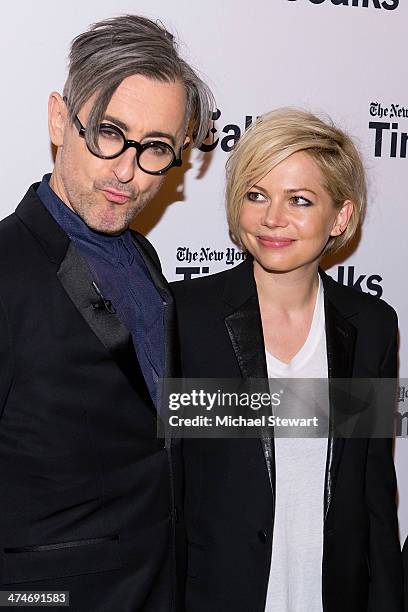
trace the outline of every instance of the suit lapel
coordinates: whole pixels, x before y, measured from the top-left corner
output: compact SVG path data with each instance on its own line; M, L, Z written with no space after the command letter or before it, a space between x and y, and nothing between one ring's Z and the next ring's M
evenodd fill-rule
M225 323L243 378L259 378L268 379L262 327L259 305L253 273L253 259L248 256L245 262L236 267L228 277L228 282L224 295L224 301L234 308L233 312L225 317ZM273 437L268 429L260 429L260 439L273 495L275 488L275 473Z
M93 332L107 349L118 366L134 388L143 395L153 410L153 405L136 356L131 335L115 314L105 307L104 303L96 291L94 281L87 264L73 244L69 243L66 254L57 272L57 276L68 295Z
M267 378L267 372L265 355L261 348L264 342L263 338L262 325L257 296L253 295L249 299L230 315L225 318L225 322L236 357L243 376L245 378L258 378L262 377Z
M341 308L342 301L337 284L320 270L325 293L325 306L326 338L329 384L330 419L324 495L324 516L326 520L331 504L336 484L345 442L344 438L336 432L337 417L341 411L340 401L344 394L344 381L341 385L343 393L338 395L333 379L348 379L352 378L357 329L347 320L353 313L340 313L338 307Z

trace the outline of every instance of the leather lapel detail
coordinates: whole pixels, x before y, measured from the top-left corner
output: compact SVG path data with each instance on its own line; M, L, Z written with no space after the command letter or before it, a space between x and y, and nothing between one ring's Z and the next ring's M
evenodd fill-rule
M164 307L164 348L165 352L164 369L163 378L176 378L181 376L180 352L179 348L177 328L175 302L168 283L161 271L159 265L155 262L150 253L137 234L132 232L132 236L133 242L143 259L153 282L163 301Z
M264 346L262 323L256 285L253 270L253 259L249 254L243 262L228 272L222 298L226 304L230 313L224 320L243 378L267 378L267 369Z
M146 385L134 348L131 336L127 329L115 315L104 307L93 286L94 280L86 263L74 245L71 242L57 273L58 278L71 300L94 333L110 353L112 357L132 386L145 400L154 413L156 412ZM96 303L99 307L95 308Z
M335 387L329 379L348 379L352 378L356 336L358 330L340 314L330 299L330 291L325 292L325 304L326 338L328 366L329 386L330 420L324 497L324 516L326 520L333 497L338 474L345 443L345 439L336 432L337 415L342 411L337 409L337 403L345 396L343 392L340 397L336 392Z
M261 319L257 297L255 294L237 310L225 318L225 322L238 363L244 378L267 378L267 369L265 355L263 348L264 344Z
M225 323L243 378L264 378L267 386L267 368L265 355L262 325L257 295L255 293L243 304L236 310L225 318ZM274 500L275 479L274 442L269 430L261 428L260 433L260 438L265 459Z

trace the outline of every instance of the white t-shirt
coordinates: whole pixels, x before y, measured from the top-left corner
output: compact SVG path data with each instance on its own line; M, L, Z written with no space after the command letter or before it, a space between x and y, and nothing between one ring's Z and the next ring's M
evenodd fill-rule
M271 564L265 612L322 612L322 569L324 484L327 449L327 437L319 438L293 438L275 437L276 501ZM319 287L311 327L305 343L289 364L285 364L266 352L268 378L328 378L323 287L319 279Z

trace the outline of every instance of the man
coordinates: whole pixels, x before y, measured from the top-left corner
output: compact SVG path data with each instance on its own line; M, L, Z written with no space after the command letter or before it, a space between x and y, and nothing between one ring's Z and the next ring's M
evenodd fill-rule
M31 187L14 213L0 224L0 522L1 551L0 590L69 593L70 608L75 611L164 612L176 609L176 507L180 489L179 448L156 436L157 378L178 375L173 303L155 251L145 238L127 228L134 217L156 194L168 169L181 165L181 153L188 140L188 125L196 145L206 136L212 97L207 87L178 54L173 38L162 26L142 17L125 16L96 23L72 42L68 77L62 96L54 92L49 99L49 131L57 151L53 173Z

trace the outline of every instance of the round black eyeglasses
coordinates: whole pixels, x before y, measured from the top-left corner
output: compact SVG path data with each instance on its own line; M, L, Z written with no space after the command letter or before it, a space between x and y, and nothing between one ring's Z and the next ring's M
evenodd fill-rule
M124 151L131 147L136 148L136 162L138 166L143 172L154 175L159 175L163 174L173 167L178 167L182 166L181 151L178 159L172 147L168 144L159 140L149 141L142 144L136 141L126 139L124 133L117 127L111 124L105 123L101 123L98 130L97 143L98 149L94 149L87 143L88 150L94 155L102 159L113 159L120 156ZM81 137L85 138L86 129L77 116L75 116L74 123Z

